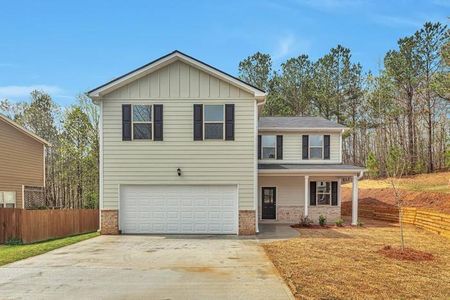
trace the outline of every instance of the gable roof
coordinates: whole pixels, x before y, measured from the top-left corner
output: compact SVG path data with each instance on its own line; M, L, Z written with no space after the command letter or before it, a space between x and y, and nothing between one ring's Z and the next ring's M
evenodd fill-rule
M347 127L332 121L319 117L260 117L258 125L260 130L278 130L282 129L287 130L304 130L310 129L343 130L348 129Z
M35 134L21 126L15 122L5 116L1 114L0 115L0 120L2 120L9 125L15 128L25 134L36 140L41 143L47 146L51 146L51 144L45 140L41 138Z
M265 100L266 92L238 78L216 68L210 65L192 57L177 50L174 51L151 62L114 79L87 92L91 98L98 98L119 88L137 79L153 72L178 60L195 67L211 75L219 78L254 95L257 100L261 102Z

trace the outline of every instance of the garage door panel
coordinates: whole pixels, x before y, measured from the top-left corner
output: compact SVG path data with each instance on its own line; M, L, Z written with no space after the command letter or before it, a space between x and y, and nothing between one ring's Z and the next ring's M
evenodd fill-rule
M196 234L200 233L231 234L237 234L237 186L122 186L120 204L120 226L123 233L191 233Z

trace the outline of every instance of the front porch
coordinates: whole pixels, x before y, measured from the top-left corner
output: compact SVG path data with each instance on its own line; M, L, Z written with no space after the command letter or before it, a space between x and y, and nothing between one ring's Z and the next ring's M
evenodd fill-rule
M315 223L319 224L319 216L324 216L329 225L341 219L341 184L343 180L350 177L352 181L353 192L352 203L352 225L356 225L358 221L358 181L364 169L355 166L339 165L271 164L259 165L258 188L258 220L260 224L280 223L287 224L299 223L302 217L307 217Z

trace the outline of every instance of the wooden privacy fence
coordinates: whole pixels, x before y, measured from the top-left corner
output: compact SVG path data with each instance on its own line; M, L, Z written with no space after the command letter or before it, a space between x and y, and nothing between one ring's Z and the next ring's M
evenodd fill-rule
M0 208L0 244L13 240L20 240L24 243L29 243L68 236L72 235L97 231L99 227L99 211L96 209L75 209L53 210L29 210L10 208Z
M410 224L438 234L450 238L450 214L439 213L424 209L411 207L403 207L403 223ZM393 222L399 222L399 210L394 206L376 206L359 203L358 216L378 220ZM342 215L351 215L351 202L342 202Z
M446 214L428 211L421 209L409 207L405 207L403 210L403 223L413 224L418 227L450 238L450 215Z
M398 222L398 210L395 206L389 205L374 205L362 203L360 202L358 205L358 216L372 219L385 221L392 222ZM350 216L352 212L351 202L347 201L341 203L341 211L342 215L346 215Z

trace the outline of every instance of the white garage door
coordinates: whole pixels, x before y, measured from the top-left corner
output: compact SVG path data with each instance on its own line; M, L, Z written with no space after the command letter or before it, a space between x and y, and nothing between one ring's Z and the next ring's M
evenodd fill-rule
M120 228L123 233L157 233L180 234L237 234L237 186L208 186L184 185L182 186L121 186L120 213Z

